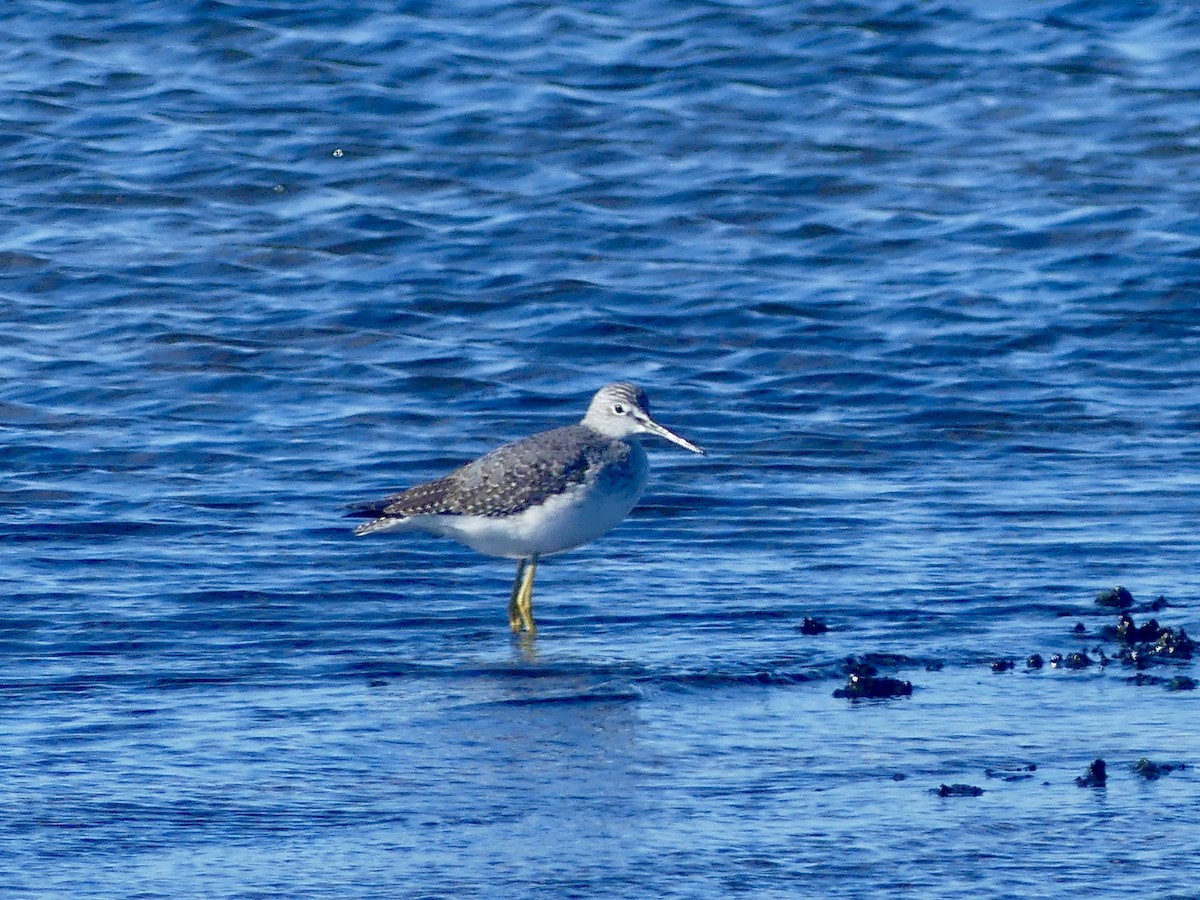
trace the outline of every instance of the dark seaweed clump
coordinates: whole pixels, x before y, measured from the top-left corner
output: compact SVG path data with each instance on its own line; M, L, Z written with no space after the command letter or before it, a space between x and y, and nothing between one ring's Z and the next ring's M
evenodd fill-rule
M1108 607L1123 609L1128 609L1134 605L1134 600L1130 592L1122 586L1112 588L1102 591L1098 594L1095 601L1097 605Z
M1147 758L1142 757L1132 767L1132 771L1147 780L1156 780L1173 771L1188 768L1185 764L1156 763Z
M936 791L937 796L942 797L978 797L984 793L983 789L976 786L965 784L941 784Z
M1085 651L1077 651L1076 652L1068 653L1065 657L1061 654L1052 654L1050 661L1051 666L1055 668L1082 669L1091 666L1093 661Z
M857 659L851 657L846 660L846 668L848 679L845 687L836 689L833 693L834 698L861 699L887 699L903 696L911 696L913 688L911 682L879 675L876 666L865 659Z
M1093 637L1118 644L1112 658L1098 645L1064 654L1054 653L1044 660L1040 653L1028 657L1026 665L1029 670L1041 669L1046 662L1053 668L1079 670L1097 664L1103 668L1115 661L1135 667L1139 673L1130 680L1137 684L1165 685L1169 690L1194 690L1197 682L1184 674L1171 678L1144 674L1149 667L1191 660L1200 648L1182 627L1163 626L1156 618L1149 618L1139 626L1130 610L1134 605L1133 595L1124 586L1102 591L1095 600L1099 606L1121 610L1115 625L1103 625ZM1137 607L1143 611L1159 611L1169 606L1165 598L1160 597L1151 604ZM1071 627L1073 635L1086 636L1089 632L1082 622ZM1004 659L991 662L993 671L1007 671Z
M824 634L830 630L828 626L821 618L804 617L798 629L801 634L812 636Z
M1191 660L1196 649L1196 644L1182 627L1173 628L1160 625L1153 617L1139 627L1129 613L1124 613L1119 617L1115 627L1102 631L1106 635L1111 634L1121 645L1115 657L1142 670L1154 664L1169 660Z
M1106 765L1103 759L1096 759L1089 766L1085 774L1075 779L1076 784L1081 787L1105 787L1107 779Z

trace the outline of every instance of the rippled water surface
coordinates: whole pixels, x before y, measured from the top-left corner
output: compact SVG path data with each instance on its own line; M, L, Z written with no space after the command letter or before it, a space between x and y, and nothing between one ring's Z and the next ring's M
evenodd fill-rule
M1196 896L1200 736L1190 660L1125 665L1096 591L1122 583L1135 595L1134 619L1199 632L1200 396L1200 15L1184 2L448 3L92 3L33 1L1 11L0 256L0 585L0 895L36 897L579 897ZM577 420L595 388L618 378L642 383L660 420L710 450L702 459L656 443L650 492L628 521L598 543L546 561L538 573L536 642L511 639L504 614L513 566L427 536L351 538L342 508L425 479L516 436ZM850 655L914 686L912 696L866 702L836 698ZM1091 666L1026 668L1025 657L1082 651ZM1141 757L1185 767L1152 781L1131 771ZM1075 785L1094 758L1108 762L1107 788ZM977 797L938 797L941 784L982 787ZM824 620L828 634L802 634L805 617Z

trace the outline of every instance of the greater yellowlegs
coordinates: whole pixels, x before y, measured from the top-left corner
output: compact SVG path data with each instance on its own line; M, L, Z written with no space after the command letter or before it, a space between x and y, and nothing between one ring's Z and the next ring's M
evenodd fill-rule
M505 445L443 477L353 509L349 515L373 520L353 529L356 536L386 531L422 530L454 539L484 554L519 560L508 611L511 630L533 633L532 590L539 557L578 547L599 537L621 522L641 498L648 478L648 461L639 439L646 434L659 436L697 454L704 451L651 419L646 392L634 385L622 382L609 385L596 392L581 423L545 431Z

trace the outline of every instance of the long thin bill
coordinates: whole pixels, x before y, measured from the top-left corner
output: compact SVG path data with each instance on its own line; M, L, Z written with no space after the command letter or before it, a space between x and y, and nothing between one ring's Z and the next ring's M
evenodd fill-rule
M645 428L651 433L670 441L694 453L703 455L705 451L698 446L675 434L668 429L652 420L647 419L644 424Z

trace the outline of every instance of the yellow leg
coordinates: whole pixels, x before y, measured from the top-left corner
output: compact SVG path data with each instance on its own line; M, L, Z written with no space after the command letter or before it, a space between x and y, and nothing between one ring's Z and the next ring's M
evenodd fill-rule
M538 558L537 554L519 563L517 582L510 605L510 626L515 633L523 630L532 635L537 632L532 613L532 593Z
M510 627L513 632L520 632L522 624L522 612L519 599L524 587L524 578L528 560L522 558L518 563L516 575L508 608L508 615Z

